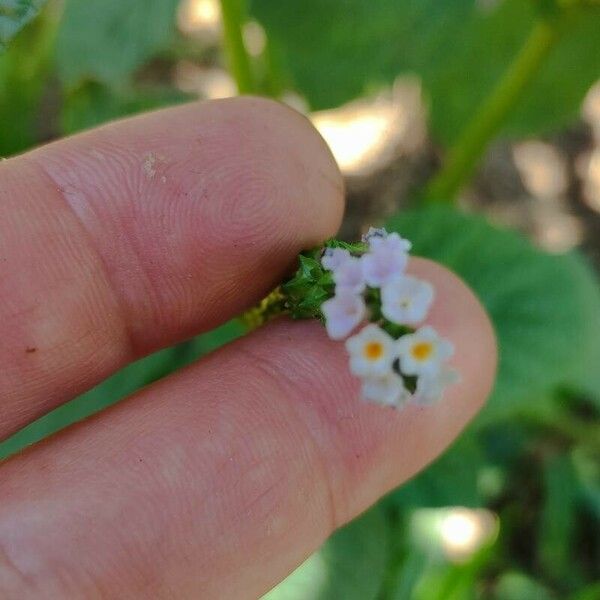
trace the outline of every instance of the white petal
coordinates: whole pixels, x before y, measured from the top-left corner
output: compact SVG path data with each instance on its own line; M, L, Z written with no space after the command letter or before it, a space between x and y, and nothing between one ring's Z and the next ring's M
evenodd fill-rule
M350 257L337 268L333 273L333 278L336 285L336 292L341 291L346 291L359 294L364 290L366 285L363 270L361 259L353 257Z
M388 234L385 228L380 228L370 227L367 233L362 236L361 240L365 243L370 243L371 240L376 237L380 238L384 238L388 236Z
M335 271L347 260L351 257L350 252L348 250L341 248L326 248L321 259L321 264L326 270Z
M388 252L384 249L373 252L370 252L362 256L362 261L364 277L367 283L372 287L381 287L387 283L399 278L403 275L408 259L408 255L404 253Z
M439 370L443 361L450 357L453 351L453 347L450 342L441 338L433 327L429 326L420 327L414 334L409 334L401 337L397 343L397 350L400 360L400 364L402 372L407 375L433 375ZM424 342L432 344L433 350L429 356L423 360L416 359L412 353L412 349L415 345Z
M364 399L386 405L399 406L403 404L410 398L410 394L404 385L403 378L390 370L387 374L382 377L366 377L362 383L362 395Z
M460 381L460 376L457 371L449 367L442 367L439 372L431 376L422 376L418 378L416 390L413 398L415 403L426 405L435 403L442 399L444 392L447 387Z
M349 335L352 331L366 316L366 308L365 303L362 297L352 294L337 294L322 304L321 309L325 318L326 329L330 338L336 340L340 340Z
M439 348L438 353L439 351L440 360L445 360L453 356L454 352L454 345L449 341L445 339L439 339Z
M412 243L410 241L403 238L397 233L393 232L384 237L378 236L371 237L370 242L370 247L371 251L376 252L383 251L387 253L397 252L398 253L408 253L412 247Z
M350 355L350 369L352 373L358 376L382 376L389 372L392 364L395 359L395 344L393 339L377 325L373 324L369 324L362 329L359 333L353 336L346 341L346 347ZM376 359L368 359L364 353L365 345L372 342L380 343L382 346L382 353L380 357Z
M433 287L429 283L410 276L404 276L384 285L382 289L382 314L391 321L400 324L414 325L420 322L425 318L433 300L434 292Z

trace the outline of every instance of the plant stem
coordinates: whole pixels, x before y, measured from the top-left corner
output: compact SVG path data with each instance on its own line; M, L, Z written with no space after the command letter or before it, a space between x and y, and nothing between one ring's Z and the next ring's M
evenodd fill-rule
M559 19L544 18L537 20L523 46L501 79L460 136L454 147L449 151L447 162L427 186L424 196L426 201L443 201L452 202L460 189L473 172L484 149L501 128L510 112L520 99L529 82L533 79L540 67L560 36Z
M255 92L254 80L251 69L249 56L243 40L242 28L244 21L244 0L221 0L221 8L224 38L224 44L231 74L235 80L239 94L246 94Z

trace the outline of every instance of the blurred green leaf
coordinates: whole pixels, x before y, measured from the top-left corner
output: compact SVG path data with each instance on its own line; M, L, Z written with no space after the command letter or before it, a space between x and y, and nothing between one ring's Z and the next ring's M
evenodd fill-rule
M414 584L409 596L391 596L395 600L476 600L477 581L483 570L493 557L493 551L494 541L490 542L472 555L463 562L452 562L443 560L431 561L425 565L418 579Z
M377 598L382 585L389 549L389 539L386 520L381 509L377 505L362 516L338 531L329 539L319 551L311 556L286 579L263 597L263 600L330 600L334 599L353 600L373 600Z
M448 45L471 11L472 0L456 0L452 2L440 2L436 0L372 0L368 3L361 0L288 0L284 2L274 2L270 0L251 0L251 12L262 22L273 45L277 49L284 66L300 91L305 94L313 108L320 109L338 105L363 93L373 87L392 80L399 72L411 70L411 65L419 63L434 64L446 59L448 54Z
M415 548L411 548L410 552L397 571L389 592L383 597L390 600L411 600L414 596L414 588L422 577L426 574L432 560L422 552Z
M163 377L240 336L245 332L239 321L233 320L215 329L174 347L165 349L132 363L88 392L58 408L21 430L10 438L0 443L0 460L76 422L86 418L128 396L139 389Z
M562 454L549 457L545 460L543 470L545 495L539 528L539 559L548 576L552 579L561 581L565 583L573 580L578 570L577 566L572 564L571 560L579 489L578 480L570 456Z
M486 307L495 325L500 351L499 371L495 391L480 416L480 424L535 408L535 399L548 397L557 387L581 388L589 383L589 373L600 365L600 337L597 332L600 325L600 298L597 279L581 258L575 255L551 255L534 248L526 239L514 232L494 227L481 217L467 215L446 207L438 206L406 213L390 220L388 226L412 240L415 254L430 257L448 266L469 283Z
M15 38L6 52L0 54L0 156L10 156L28 148L38 141L37 128L40 117L39 111L46 81L49 72L59 13L56 3L50 3L42 13L39 18L27 25Z
M523 573L517 572L507 572L500 577L495 587L493 598L496 600L555 600L555 597L550 590L540 583Z
M403 507L434 507L457 506L476 507L481 505L482 499L478 489L478 478L479 472L486 464L485 456L477 438L470 432L466 432L445 452L429 466L412 480L400 487L389 496L388 501Z
M374 0L367 2L360 0L290 0L283 2L268 0L252 0L252 13L264 24L273 46L277 49L289 78L307 98L314 109L321 109L338 105L394 79L398 74L415 73L422 78L429 101L433 131L444 142L451 142L496 83L522 45L537 16L536 8L540 3L521 0L501 0L497 2L418 0ZM507 132L524 135L536 133L562 124L576 116L582 98L600 72L600 11L590 8L585 11L569 10L564 19L565 33L507 124Z
M167 45L174 29L174 17L179 0L67 0L64 16L57 42L57 59L58 73L68 87L87 79L114 84L122 83L128 80L130 75Z
M7 46L9 41L28 23L36 16L47 0L0 0L0 54Z
M596 524L600 524L600 463L597 453L581 447L577 447L573 453L573 462L579 483L582 495L582 499L587 505L592 513Z
M504 0L497 3L497 8L488 10L474 8L466 27L458 32L443 65L423 76L430 104L431 126L441 140L450 143L455 139L467 121L496 83L525 40L543 2L516 0ZM597 8L566 10L562 19L562 36L506 123L505 133L519 136L532 135L555 129L577 118L583 97L600 74L600 12Z
M573 594L574 595L569 596L569 600L598 600L600 597L600 581L599 581L587 586Z
M171 88L143 87L138 86L134 88L129 86L117 89L92 81L86 81L72 90L67 94L62 108L61 123L63 133L68 134L95 126L117 118L183 102L189 99L187 95Z

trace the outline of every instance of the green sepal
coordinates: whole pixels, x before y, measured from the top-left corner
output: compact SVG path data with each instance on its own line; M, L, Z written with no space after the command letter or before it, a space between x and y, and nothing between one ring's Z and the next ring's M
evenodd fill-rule
M325 270L320 263L320 256L322 252L322 247L304 252L299 255L298 268L292 277L280 286L285 297L285 306L291 317L296 319L313 318L323 319L320 308L324 301L333 296L334 286L331 273Z

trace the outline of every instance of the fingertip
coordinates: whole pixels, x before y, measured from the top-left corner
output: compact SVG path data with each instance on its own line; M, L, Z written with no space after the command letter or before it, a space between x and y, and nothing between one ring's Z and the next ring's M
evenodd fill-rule
M287 105L271 99L252 96L244 96L227 100L225 106L245 119L250 128L268 132L273 136L272 153L268 152L275 165L281 151L287 150L291 159L288 167L300 184L299 188L304 194L303 198L298 196L297 201L308 219L309 235L306 241L307 245L314 245L335 234L341 225L345 206L344 180L330 148L308 118Z

